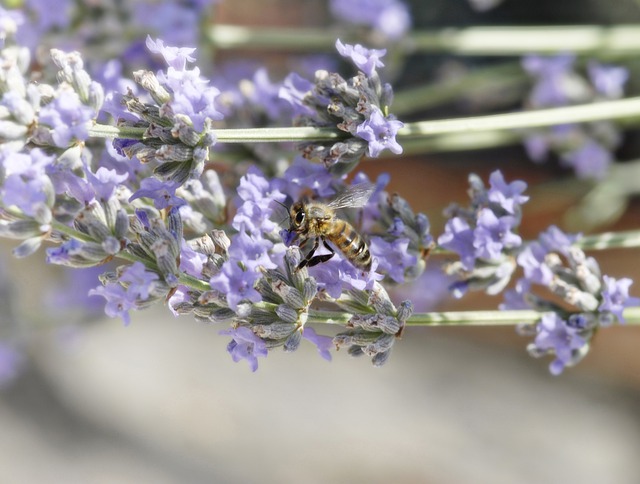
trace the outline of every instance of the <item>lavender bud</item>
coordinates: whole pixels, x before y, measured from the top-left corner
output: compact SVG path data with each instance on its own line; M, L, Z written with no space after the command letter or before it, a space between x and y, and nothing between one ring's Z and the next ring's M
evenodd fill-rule
M188 116L178 114L175 117L175 121L171 131L172 135L187 146L194 147L201 141L201 134L195 131Z
M372 356L378 353L383 352L390 350L395 340L395 336L387 334L384 334L371 343L363 347L364 353Z
M188 240L187 243L194 251L207 255L211 255L215 254L216 248L213 241L210 236L210 235L206 234L194 239Z
M33 254L38 250L41 245L42 241L42 237L33 237L25 240L15 248L13 249L12 253L15 257L19 258L23 258Z
M160 105L167 103L171 100L171 96L168 91L161 86L157 78L153 72L144 70L133 71L134 80L150 94L155 102Z
M176 246L177 250L175 255L178 256L180 252L178 247L179 243L183 239L183 235L182 222L179 211L176 207L172 207L168 214L167 221L167 227L169 231L173 236L176 242L177 242Z
M114 226L114 235L119 239L124 239L128 232L129 228L129 217L124 209L120 208L116 214L116 218Z
M298 323L298 313L295 309L285 304L283 304L276 307L275 311L278 316L284 321L290 323Z
M182 144L165 144L155 151L155 158L160 162L184 162L192 160L193 156L193 149Z
M413 306L410 300L405 300L399 305L397 313L397 320L404 324L409 318L413 312Z
M298 327L298 325L292 323L276 322L277 323L265 324L254 324L251 328L256 335L262 338L267 338L280 340L288 337L294 333Z
M305 280L303 287L303 293L302 295L304 300L307 304L311 302L315 297L317 293L317 284L316 280L312 278L309 278Z
M221 230L215 229L209 232L213 242L217 248L216 253L221 254L226 254L230 246L231 242L229 238L225 232Z
M292 352L298 349L302 339L302 335L301 331L296 331L290 335L287 339L284 344L284 348L283 348L285 352Z
M305 301L301 292L297 289L295 287L287 286L288 289L283 296L283 301L289 306L297 310L302 309L306 306Z
M104 240L102 241L101 246L106 253L110 255L115 255L120 251L121 247L120 241L114 237L109 236Z
M24 239L30 237L41 235L41 224L34 220L18 220L10 222L0 221L0 236L3 237L15 239Z
M396 315L396 309L391 300L386 290L376 281L372 290L369 297L369 304L373 305L376 311L382 314L387 315Z
M576 268L576 276L581 286L585 291L595 295L599 293L602 288L602 283L599 277L598 277L591 272L586 265L581 265Z
M371 361L374 367L380 367L385 364L388 360L391 352L390 350L382 352L381 352L374 355Z
M221 322L228 321L233 319L237 316L234 311L228 308L219 308L212 311L209 316L209 319L214 322Z
M399 332L401 325L395 317L378 314L361 315L357 314L350 319L348 324L357 327L361 328L367 331L381 331L385 333L394 335Z

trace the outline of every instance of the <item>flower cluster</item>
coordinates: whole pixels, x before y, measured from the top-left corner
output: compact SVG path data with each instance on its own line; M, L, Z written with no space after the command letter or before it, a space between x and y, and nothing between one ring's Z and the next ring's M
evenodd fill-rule
M187 69L187 63L195 61L191 55L195 49L165 46L161 40L154 41L148 36L147 46L151 52L161 54L169 68L155 74L150 71L134 71L134 79L147 93L154 104L144 102L131 92L123 96L123 102L131 116L119 123L120 127L144 128L143 140L118 139L118 148L130 158L135 157L143 163L158 162L153 173L165 183L150 181L133 197L148 196L153 192L166 193L168 197L172 197L176 189L190 178L197 178L201 175L211 147L216 141L211 129L211 121L223 118L216 109L214 101L219 92L217 88L207 85L208 81L201 78L199 68Z
M623 94L623 88L629 76L628 71L622 67L601 64L594 61L588 64L587 77L582 76L574 69L575 57L567 54L552 57L530 56L523 58L523 68L536 80L526 103L527 107L535 109L557 106L565 106L603 100L620 98ZM525 139L525 146L531 159L537 162L544 162L550 153L557 154L562 165L573 168L577 176L583 178L603 178L614 159L613 151L621 144L621 134L612 122L601 121L587 124L572 124L558 125L551 128L530 133Z
M109 33L96 23L91 6L64 1L50 14L41 0L28 0L23 11L0 11L0 236L21 240L14 254L30 256L46 242L46 262L74 268L105 268L100 285L88 293L106 303L105 314L131 322L130 312L163 300L175 316L188 314L201 322L231 324L220 333L231 337L227 350L234 361L246 360L253 372L273 348L293 352L306 340L316 346L321 357L330 361L332 346L354 356L367 355L376 367L385 363L406 325L420 320L410 301L394 302L386 290L419 278L435 245L427 215L415 212L400 194L387 192L389 177L381 174L373 183L362 173L347 177L363 156L378 157L385 148L398 155L403 149L395 138L404 125L389 113L393 92L378 74L386 50L336 42L337 53L357 66L358 74L346 80L332 69L315 69L313 83L293 73L281 83L272 81L264 67L217 70L215 88L193 64L195 48L172 45L193 45L198 17L212 2L158 2L156 16L142 19L147 1L104 5L103 18L132 17L161 30L171 25L170 45L147 36L146 49L167 67L158 71L157 60L142 51L140 40L126 46L105 41L125 32L125 23ZM554 354L551 370L555 375L583 358L597 329L623 321L623 308L640 303L629 295L631 280L603 276L597 263L578 247L578 239L551 228L529 244L518 235L526 183L506 181L498 170L490 175L488 188L477 175L470 175L470 207L451 206L439 246L460 256L445 266L445 273L458 279L451 287L456 297L476 288L493 295L504 290L519 266L524 275L507 294L503 309L532 309L540 313L539 322L519 329L535 338L528 349L535 356ZM617 67L589 64L590 83L574 72L571 57L527 58L524 66L537 80L527 105L536 108L620 97L628 73ZM616 131L606 122L531 133L526 145L536 160L553 151L582 176L601 176L619 139ZM408 9L400 0L361 0L329 4L335 17L364 27L371 43L400 39L409 26ZM256 145L245 130L232 132L236 147L213 150L216 128L249 128L288 124L292 112L297 126L311 127L301 155L291 156L282 144ZM77 29L78 39L119 50L118 59L92 58L87 68L80 53L51 50L51 64L35 59L33 47L46 45L46 36L57 29ZM0 344L0 385L22 364L16 343L2 340ZM312 324L331 322L343 327L331 335L317 333ZM134 61L138 69L129 80L121 74ZM298 218L314 219L314 227L296 224ZM94 139L116 137L114 142L96 143ZM422 122L407 132L422 133ZM112 117L116 126L104 125Z
M294 122L297 126L336 127L352 136L336 142L322 143L317 142L304 144L302 148L304 157L323 162L336 175L344 174L351 170L365 153L372 157L377 157L384 148L398 154L403 150L394 137L404 124L387 113L392 100L392 90L390 84L382 84L376 69L384 65L379 59L387 52L383 50L367 49L360 45L343 44L339 39L335 45L341 55L350 59L359 69L358 75L346 81L340 74L320 70L316 71L314 83L310 82L296 74L288 75L279 94L291 104L296 115Z
M628 292L632 281L627 278L617 279L602 274L597 261L587 255L575 244L579 237L565 234L553 225L536 240L526 245L517 257L517 263L523 269L524 277L518 280L514 289L507 291L501 309L534 309L544 313L539 322L532 325L521 325L520 330L523 334L534 336L536 340L527 347L531 355L538 357L550 354L556 356L549 367L552 374L560 374L565 367L575 365L587 354L590 342L598 328L609 326L616 322L624 323L622 312L625 307L640 305L640 299L631 297ZM543 289L549 293L548 298L539 293ZM561 301L567 305L561 305L556 301Z
M529 199L523 194L527 184L521 181L506 182L501 172L495 171L489 176L490 188L486 188L480 178L473 174L469 176L471 205L468 209L452 204L445 212L449 219L446 224L445 231L438 239L438 245L459 255L460 260L446 264L444 269L447 274L454 275L459 279L451 288L455 296L460 297L470 290L485 290L487 294L496 294L502 291L508 283L515 268L515 256L522 244L522 238L515 232L522 219L521 205Z
M333 340L337 348L346 347L349 354L356 357L364 355L370 356L374 366L381 366L388 360L393 344L402 334L406 320L412 315L413 307L410 301L403 301L397 309L393 303L386 291L379 283L375 282L371 291L351 290L344 294L336 301L338 305L353 314L348 321L346 325L348 329L337 334Z

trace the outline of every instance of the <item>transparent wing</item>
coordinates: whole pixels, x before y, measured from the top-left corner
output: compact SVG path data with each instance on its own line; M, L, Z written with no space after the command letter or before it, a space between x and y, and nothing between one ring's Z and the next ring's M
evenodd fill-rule
M376 185L366 182L351 186L346 190L338 195L326 205L334 209L346 208L350 207L355 208L363 207L367 202L375 190L376 189Z

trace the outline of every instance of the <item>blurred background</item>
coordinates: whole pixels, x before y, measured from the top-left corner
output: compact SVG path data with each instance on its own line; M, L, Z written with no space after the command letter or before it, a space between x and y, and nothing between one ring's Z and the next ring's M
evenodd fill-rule
M82 281L55 267L42 268L43 250L23 261L9 257L13 243L2 241L2 331L18 336L25 349L19 373L0 394L0 483L169 483L322 483L326 482L381 483L636 483L640 481L640 328L613 327L598 334L585 361L556 378L547 373L548 360L530 359L525 350L528 341L509 328L408 328L385 367L373 368L367 359L352 359L339 351L329 364L308 344L292 355L274 350L253 374L244 362L234 364L226 351L227 338L217 334L222 326L204 325L186 317L175 319L164 306L133 314L129 327L101 315L103 301L93 301L97 307L68 311L69 305L95 282L95 272ZM507 180L524 179L530 186L531 201L524 207L523 238L533 238L552 222L568 230L602 231L638 228L640 205L631 193L615 215L591 227L574 212L599 185L576 179L572 172L554 162L532 164L522 146L513 144L496 148L424 153L366 161L358 167L374 177L383 172L391 173L390 191L397 191L431 219L434 235L443 230L442 208L452 202L467 203L467 173L474 172L486 180L490 172L501 168ZM605 25L640 22L640 4L632 0L609 1L583 0L526 2L506 0L487 11L478 11L466 0L407 1L415 30L478 25ZM321 0L246 0L236 2L223 1L214 7L216 23L256 27L336 27L327 3ZM417 53L407 61L390 61L395 92L426 83L445 83L473 69L494 65L506 59ZM521 109L525 89L497 90L488 87L400 119L433 119ZM447 298L445 283L431 276L408 290L414 302L436 310L495 309L502 298L472 293L458 301ZM241 58L270 64L275 79L286 71L285 52L239 48L215 50L215 66ZM627 249L596 253L602 271L615 277L640 277L639 251ZM631 161L638 157L638 133L628 129L616 158ZM633 63L627 93L637 92ZM445 259L433 257L429 266L436 270Z

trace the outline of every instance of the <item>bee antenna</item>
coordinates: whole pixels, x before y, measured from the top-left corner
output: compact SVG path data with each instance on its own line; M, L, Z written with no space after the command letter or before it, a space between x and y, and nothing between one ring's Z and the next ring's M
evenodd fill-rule
M282 206L286 211L287 215L280 221L278 225L282 226L286 221L290 219L289 211L289 207L283 203L279 201L274 199L273 201Z
M287 210L287 212L289 211L289 207L288 207L283 203L279 201L274 199L273 201L274 201L283 207Z

